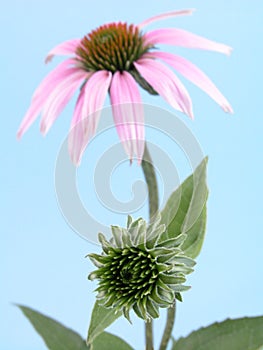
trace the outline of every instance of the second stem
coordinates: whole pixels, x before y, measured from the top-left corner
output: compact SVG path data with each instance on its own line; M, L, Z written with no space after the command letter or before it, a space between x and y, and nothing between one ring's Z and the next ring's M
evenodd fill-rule
M147 185L148 189L149 207L149 217L150 219L157 213L159 205L158 189L156 175L155 171L149 151L146 142L145 147L144 154L142 162L142 167ZM153 350L153 323L152 321L146 322L145 327L146 350Z

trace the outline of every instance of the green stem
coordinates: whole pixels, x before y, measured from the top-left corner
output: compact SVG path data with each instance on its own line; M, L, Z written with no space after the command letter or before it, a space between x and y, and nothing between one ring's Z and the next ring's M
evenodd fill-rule
M168 309L167 314L167 318L165 328L161 342L159 349L160 350L166 350L167 348L168 343L171 337L172 332L175 320L176 306L176 300L174 303L174 306Z
M155 170L153 166L151 157L146 143L145 144L145 149L143 158L142 163L142 167L146 181L148 189L149 207L149 217L151 218L157 213L159 204L158 190ZM153 321L145 323L145 328L146 350L153 350Z
M149 151L147 147L147 144L145 144L145 148L142 162L142 166L147 185L148 189L149 203L149 215L151 219L156 213L157 213L159 205L159 200L157 183L155 170L153 164Z
M154 350L153 345L153 327L152 321L150 321L145 323L145 334L146 346L146 350Z
M157 213L159 205L158 190L156 175L152 160L146 143L145 144L145 149L143 158L142 162L142 166L148 189L149 203L149 217L151 218ZM169 340L170 340L175 320L175 310L176 312L175 300L174 306L168 309L167 314L167 318L165 327L159 350L166 350ZM147 322L145 326L146 346L146 350L153 350L153 327L152 322Z

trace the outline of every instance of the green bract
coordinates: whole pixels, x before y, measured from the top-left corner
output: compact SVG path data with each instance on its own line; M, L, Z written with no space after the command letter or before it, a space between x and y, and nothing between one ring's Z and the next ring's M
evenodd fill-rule
M129 319L129 312L132 308L138 316L147 321L153 318L159 317L159 307L166 308L172 306L176 298L181 300L180 292L184 291L191 288L182 284L186 281L185 275L193 271L192 267L196 264L193 260L185 256L180 247L186 237L183 234L175 238L165 240L166 232L165 225L160 225L160 216L151 221L148 227L145 221L141 218L134 221L129 215L127 223L127 228L121 228L116 226L112 226L112 230L113 238L108 242L103 234L99 234L99 240L102 245L103 251L102 255L94 254L87 255L98 269L90 273L89 280L99 279L99 285L97 289L97 298L104 307L111 308L115 308L122 311L126 318Z

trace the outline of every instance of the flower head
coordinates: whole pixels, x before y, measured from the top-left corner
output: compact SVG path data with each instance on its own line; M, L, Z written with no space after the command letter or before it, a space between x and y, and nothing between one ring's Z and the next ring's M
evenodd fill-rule
M88 255L98 269L90 273L89 280L99 279L99 285L96 291L98 292L97 297L103 306L123 311L124 316L129 319L129 312L132 308L138 316L146 321L150 319L159 317L159 307L164 308L170 307L174 304L175 298L181 299L180 292L184 291L191 288L183 285L186 280L185 275L193 271L192 267L196 263L191 259L186 257L180 247L186 237L183 234L173 239L165 239L165 225L160 225L160 216L152 221L148 227L143 219L133 221L131 217L128 217L127 228L112 227L113 238L108 242L103 235L99 233L99 239L102 245L103 251L102 255L94 254Z
M180 56L156 50L158 44L165 44L198 49L210 50L228 54L232 51L228 46L214 42L184 30L174 28L154 30L144 33L144 27L152 22L174 16L191 14L193 10L182 10L159 15L149 19L138 25L123 23L112 23L104 25L88 34L81 39L74 39L61 43L50 51L45 62L48 62L56 55L67 55L71 56L55 68L42 82L34 93L31 104L18 130L19 139L41 113L40 131L45 135L76 91L80 89L71 124L71 131L69 135L69 150L72 161L78 166L84 150L88 142L95 133L102 108L108 93L110 97L114 120L118 134L126 152L131 160L136 155L140 163L144 150L144 117L138 85L152 94L159 94L174 108L193 118L192 102L188 92L178 77L168 66L172 67L183 76L203 90L211 97L227 112L233 112L230 104L213 83L200 69L187 60Z

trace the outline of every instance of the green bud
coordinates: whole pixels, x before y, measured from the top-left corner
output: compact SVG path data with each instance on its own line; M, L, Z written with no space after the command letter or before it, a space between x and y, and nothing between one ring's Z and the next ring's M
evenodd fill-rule
M181 235L173 239L162 240L159 245L160 237L165 237L165 233L166 229L165 225L160 225L160 215L153 219L147 227L146 222L141 218L133 221L129 215L127 223L127 228L122 228L115 226L112 227L113 238L109 241L100 233L99 240L102 245L103 251L102 255L94 254L88 254L89 257L97 269L89 274L89 280L98 279L97 297L103 306L122 311L125 317L130 320L129 312L133 309L138 316L146 321L159 317L159 307L166 308L172 306L175 299L182 300L180 292L184 291L191 288L182 284L186 281L185 275L191 273L195 264L193 260L185 256L181 248L182 243L184 242L185 236Z

